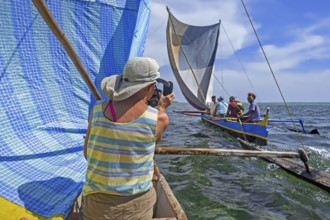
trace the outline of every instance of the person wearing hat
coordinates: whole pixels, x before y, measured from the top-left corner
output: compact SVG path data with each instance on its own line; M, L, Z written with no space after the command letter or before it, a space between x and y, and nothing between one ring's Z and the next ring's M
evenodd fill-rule
M222 117L224 117L227 111L228 105L229 104L225 102L222 96L220 96L217 100L218 102L216 103L215 112L216 115Z
M249 92L247 98L247 99L250 104L248 110L245 114L242 115L244 122L259 122L260 120L260 110L258 105L255 100L256 96L255 93ZM245 118L244 120L244 116L247 116L246 120Z
M236 119L238 112L237 107L237 103L234 96L230 96L229 101L229 103L227 111L227 115L231 117L235 117Z
M154 170L153 157L156 143L161 140L163 134L168 125L169 121L166 109L172 102L175 97L174 93L161 97L157 109L147 105L148 101L154 93L156 82L160 80L159 66L154 59L143 57L137 57L129 60L125 66L123 74L104 78L101 83L101 89L110 100L108 101L103 100L97 101L91 113L84 146L84 154L88 164L86 175L86 183L83 187L83 196L81 210L81 219L151 219L153 215L153 208L156 202L156 195L152 181Z

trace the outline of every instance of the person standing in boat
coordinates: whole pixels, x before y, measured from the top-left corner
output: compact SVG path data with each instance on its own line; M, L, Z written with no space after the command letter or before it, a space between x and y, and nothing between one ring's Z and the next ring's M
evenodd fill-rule
M247 112L242 115L242 118L244 122L259 122L260 120L260 110L258 105L255 100L256 96L254 93L250 92L249 91L247 98L247 99L250 104ZM243 118L247 116L247 118L245 119Z
M215 113L217 116L224 117L226 114L228 107L228 103L224 101L223 97L221 96L220 96L217 101L219 102L216 103L215 112L217 113Z
M156 193L153 187L154 162L153 161L155 144L161 140L162 136L168 125L169 119L166 110L175 97L174 93L160 97L158 109L148 106L147 101L153 96L157 81L160 77L159 66L154 59L142 57L136 57L126 63L123 75L114 75L103 79L101 83L102 90L106 96L110 98L110 101L101 100L96 102L91 113L84 146L84 155L88 163L86 178L86 183L83 187L83 197L80 215L83 220L96 219L151 219L153 215L153 209L156 202Z

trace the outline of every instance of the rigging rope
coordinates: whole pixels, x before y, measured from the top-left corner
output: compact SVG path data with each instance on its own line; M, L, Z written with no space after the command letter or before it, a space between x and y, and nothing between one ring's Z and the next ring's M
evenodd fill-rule
M292 115L285 100L284 96L280 88L276 78L269 61L264 50L260 40L253 24L249 14L243 0L241 0L241 1L246 13L252 27L259 44L260 47L266 60L266 61L271 72L276 84L281 96L284 103L287 111L290 117L296 131L298 130L295 123L294 123ZM302 147L304 147L303 141L301 136L298 131L297 133L298 137L301 143Z
M221 86L229 98L230 95L223 85L216 76L214 73L213 75L216 80Z
M234 47L227 33L223 24L221 24L222 27L230 44L232 49L233 49L235 55L245 75L248 80L251 87L254 93L257 94L255 88L254 88L252 83L240 59L237 53L237 51ZM260 102L260 100L257 96L258 102Z
M220 81L216 76L214 72L213 75L216 80L220 85L224 91L227 95L228 97L230 96L228 92L225 88L223 84L224 84L223 75L224 75L223 70L223 69L224 68L220 67L221 78L222 84ZM220 47L221 43L221 35L220 31L221 31L219 28L219 47L222 48ZM219 50L220 54L220 57L222 57L222 50ZM221 20L220 21L221 23ZM221 92L220 93L221 95Z

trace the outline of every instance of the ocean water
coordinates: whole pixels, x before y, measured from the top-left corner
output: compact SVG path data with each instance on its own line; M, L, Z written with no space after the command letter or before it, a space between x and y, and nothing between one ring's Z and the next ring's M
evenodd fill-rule
M280 219L330 219L330 193L312 184L298 178L288 173L277 166L256 158L250 158L229 156L165 155L156 155L156 160L161 171L187 215L189 219ZM269 142L265 149L269 150L290 151L295 151L299 148L304 147L310 152L310 166L330 173L330 103L287 103L294 119L303 119L306 130L318 129L320 135L303 134L289 131L286 127L293 127L293 123L274 123L269 126ZM168 110L170 123L159 146L197 148L232 149L240 149L239 141L214 127L203 123L199 117L190 117L173 112L173 110L193 110L187 103L174 103ZM276 103L260 103L261 112L266 112L266 108L270 107L269 119L290 119L284 104Z

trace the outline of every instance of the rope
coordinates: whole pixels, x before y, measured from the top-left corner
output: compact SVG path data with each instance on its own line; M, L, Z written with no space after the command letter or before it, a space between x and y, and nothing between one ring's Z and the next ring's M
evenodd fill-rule
M175 29L174 26L171 16L171 14L168 8L167 9L169 14L169 18L174 32L177 40L179 43L180 48L183 53L184 56L187 63L188 64L191 71L197 84L201 94L204 101L204 103L206 103L206 99L204 94L195 74L189 61L185 52L179 39Z
M280 88L274 73L272 69L269 61L264 50L260 40L252 22L252 21L246 7L243 1L244 0L241 0L241 1L246 13L254 32L257 39L260 47L262 51L267 63L269 68L276 83L276 84L281 96L284 103L287 111L291 119L294 126L295 130L297 130L296 124L294 123L292 115L285 100L284 96ZM304 147L303 140L302 142L302 138L299 133L298 131L297 134L302 146Z
M229 96L230 96L228 92L225 88L223 84L223 74L224 76L223 72L223 68L221 66L220 70L221 72L222 84L220 81L216 76L214 72L213 75L216 80L222 88L229 98ZM219 29L219 47L221 44L221 34ZM222 55L222 50L220 50L220 58Z
M223 85L218 79L214 73L213 75L216 80L220 85L223 89L229 98L229 96L230 96L228 92Z
M252 83L240 59L237 53L237 51L234 47L227 33L223 24L221 25L223 29L230 44L232 49L233 49L235 56L237 59L245 75L248 80L251 87L254 93L257 94L255 88L254 88ZM260 102L260 99L257 97L258 102Z

